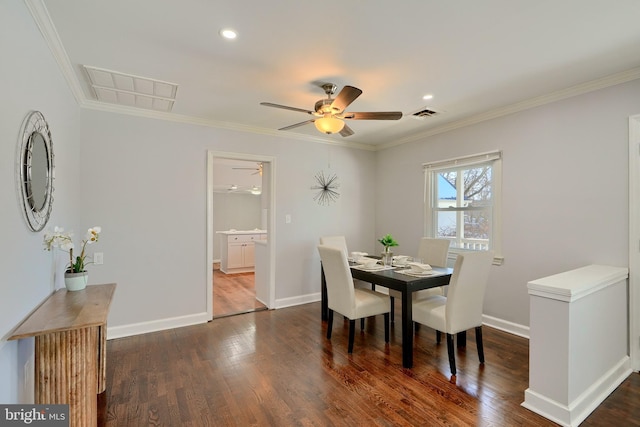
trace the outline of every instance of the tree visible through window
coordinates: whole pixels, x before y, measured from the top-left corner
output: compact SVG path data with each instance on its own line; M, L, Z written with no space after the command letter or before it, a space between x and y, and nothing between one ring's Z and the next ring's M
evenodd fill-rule
M452 249L483 250L495 249L496 230L500 228L496 221L496 190L499 190L499 183L496 179L495 169L500 170L500 157L498 152L490 155L474 156L469 158L446 161L441 164L425 165L427 188L427 211L426 216L427 234L434 237L450 239Z
M437 216L437 237L443 237L452 239L453 247L467 247L472 243L473 248L488 246L491 233L491 166L485 166L468 169L458 169L438 173L440 179L436 181L438 185ZM454 197L441 198L442 193L448 191L450 186L455 192ZM445 186L446 190L441 190L440 186Z

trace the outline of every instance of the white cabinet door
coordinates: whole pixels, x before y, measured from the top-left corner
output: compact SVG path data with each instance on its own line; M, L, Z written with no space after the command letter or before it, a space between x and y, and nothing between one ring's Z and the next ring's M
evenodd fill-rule
M255 244L252 242L247 242L244 247L244 266L247 267L254 267L255 265L255 255L254 257L255 249Z
M227 266L228 269L237 268L241 268L245 266L244 257L244 248L245 243L241 242L237 243L228 243Z

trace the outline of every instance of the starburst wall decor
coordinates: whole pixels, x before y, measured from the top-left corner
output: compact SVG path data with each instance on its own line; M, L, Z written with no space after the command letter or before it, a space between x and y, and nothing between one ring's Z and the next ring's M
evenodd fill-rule
M339 198L340 194L336 191L339 187L338 179L336 174L325 176L324 172L320 171L315 176L316 185L311 187L312 190L318 190L313 200L318 202L318 204L326 206L335 201Z

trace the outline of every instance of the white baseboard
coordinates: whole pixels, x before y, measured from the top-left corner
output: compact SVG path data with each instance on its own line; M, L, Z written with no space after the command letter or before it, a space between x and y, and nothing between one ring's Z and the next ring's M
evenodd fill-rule
M530 389L525 390L525 401L520 405L562 426L570 427L574 427L579 425L632 373L630 358L625 355L621 360L599 379L590 386L579 396L567 406Z
M170 329L198 324L205 323L211 320L206 313L195 314L132 324L119 326L108 326L107 331L107 339L113 339ZM525 326L517 324L493 317L484 315L483 318L483 324L515 335L527 338L529 337L529 328ZM321 293L314 293L300 296L280 299L276 300L275 307L277 309L306 304L316 302L321 300Z
M525 338L529 339L529 327L487 315L483 315L483 324L493 328Z
M210 319L206 312L196 314L157 320L113 327L107 325L107 339L113 339L159 331L198 324L209 322Z
M275 304L275 308L282 308L300 305L320 301L321 299L321 293L314 293L312 294L302 295L300 296L280 299L276 300Z

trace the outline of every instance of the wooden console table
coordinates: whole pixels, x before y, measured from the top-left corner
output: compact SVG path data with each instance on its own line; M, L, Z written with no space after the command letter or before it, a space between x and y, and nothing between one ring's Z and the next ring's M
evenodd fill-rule
M69 404L70 426L97 426L97 395L106 389L106 326L108 310L117 284L88 285L84 290L69 292L64 288L55 292L47 299L16 328L9 340L13 340L35 337L35 404Z

